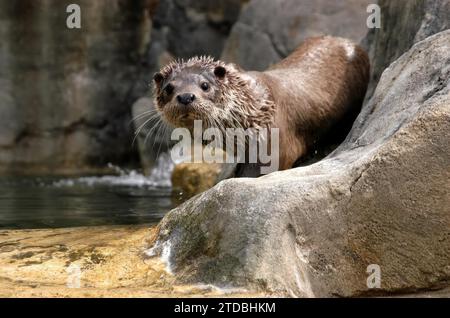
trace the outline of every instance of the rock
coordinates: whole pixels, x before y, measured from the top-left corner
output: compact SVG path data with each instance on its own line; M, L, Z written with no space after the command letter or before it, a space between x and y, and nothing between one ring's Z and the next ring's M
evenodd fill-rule
M397 1L379 0L378 3L381 9L381 28L377 29L370 29L366 37L363 41L363 45L368 52L371 60L372 70L371 79L366 97L367 101L372 96L382 72L387 67L413 45L429 36L450 28L450 0L435 1L431 0L401 0Z
M345 142L327 158L313 165L274 173L255 179L228 179L173 210L163 219L152 251L158 255L163 249L171 267L180 281L211 283L220 286L241 286L278 292L294 296L341 296L382 295L448 287L450 276L450 146L449 137L450 131L450 30L439 33L416 44L383 73L374 95L366 105ZM381 270L381 289L369 289L367 285L367 267L372 264L379 265Z
M194 156L195 152L200 153L206 150L203 145L194 143L191 149L191 154L177 161L172 172L171 182L177 196L179 203L183 202L193 196L203 192L211 188L219 182L225 179L233 177L236 169L236 164L232 163L218 163L196 162ZM224 159L225 153L222 149L216 149L216 155L218 156L222 155Z
M194 195L200 193L209 189L217 183L217 179L221 171L222 164L211 163L213 164L203 163L181 163L176 165L172 173L172 187L177 190L181 190L184 198L192 197Z
M137 97L144 95L146 91L131 91L139 70L139 62L149 36L150 13L155 1L141 0L133 2L118 0L95 2L84 0L77 1L81 9L81 29L70 29L66 27L66 8L73 1L61 1L25 0L20 2L2 1L0 5L0 32L2 40L0 51L0 101L1 105L0 128L0 170L6 172L78 173L99 171L109 162L116 164L133 163L137 158L137 153L131 151L132 130L129 124L131 117L131 105Z
M311 1L307 0L283 0L279 1L265 0L252 0L242 11L238 21L234 25L222 54L222 59L236 63L247 69L256 70L263 70L286 56L308 37L320 35L330 35L346 37L358 42L364 37L367 31L366 21L368 16L365 8L374 1L366 0L336 1L328 0Z
M173 143L170 138L173 128L164 122L160 118L156 113L152 99L147 97L142 97L134 103L132 109L134 129L136 134L134 142L138 147L141 164L146 174L149 174L153 167L155 166L157 159L160 155L168 152Z

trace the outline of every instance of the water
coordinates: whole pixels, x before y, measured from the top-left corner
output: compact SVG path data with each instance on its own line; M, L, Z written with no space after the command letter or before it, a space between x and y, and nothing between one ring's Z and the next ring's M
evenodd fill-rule
M171 209L175 206L176 201L173 197L170 182L170 176L172 168L170 161L160 160L150 176L145 176L135 171L125 172L117 169L118 174L109 176L69 178L43 177L0 177L0 228L20 229L69 227L103 225L156 223Z

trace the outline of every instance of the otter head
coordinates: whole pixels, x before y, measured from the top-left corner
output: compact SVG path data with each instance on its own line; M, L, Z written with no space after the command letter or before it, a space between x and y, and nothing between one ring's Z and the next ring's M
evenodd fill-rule
M266 88L233 64L227 64L221 61L216 61L209 57L195 57L185 61L174 61L165 67L154 75L155 95L155 104L157 110L167 122L176 127L192 128L195 120L202 120L203 127L234 128L239 127L243 128L267 126L272 118L274 107L273 103Z
M224 99L223 93L227 82L228 66L224 63L215 61L209 58L201 57L203 58L194 58L187 61L179 61L173 62L155 74L153 78L155 86L156 108L169 123L177 127L192 127L194 120L203 120L207 126L213 126L213 119L225 110Z

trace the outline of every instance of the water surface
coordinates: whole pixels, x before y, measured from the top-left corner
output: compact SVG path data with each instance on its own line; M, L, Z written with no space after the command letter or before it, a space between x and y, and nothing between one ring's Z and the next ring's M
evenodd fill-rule
M101 225L156 223L171 209L175 206L170 185L170 177L171 167L165 166L160 166L148 177L134 171L126 173L118 170L118 175L110 176L68 178L48 177L0 177L0 228L22 229L29 228L50 228Z

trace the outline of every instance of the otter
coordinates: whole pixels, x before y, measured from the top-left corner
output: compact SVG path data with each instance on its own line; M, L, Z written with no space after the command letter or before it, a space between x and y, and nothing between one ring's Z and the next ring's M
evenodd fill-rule
M300 159L306 156L316 143L332 129L338 127L348 117L359 112L368 84L370 67L368 55L363 49L348 39L328 36L322 36L308 39L286 58L262 72L254 71L245 71L236 65L207 57L195 57L188 60L173 61L154 75L155 101L156 109L166 121L176 127L192 128L194 120L202 120L207 126L225 128L279 128L279 170L289 169ZM239 175L247 175L244 168Z

